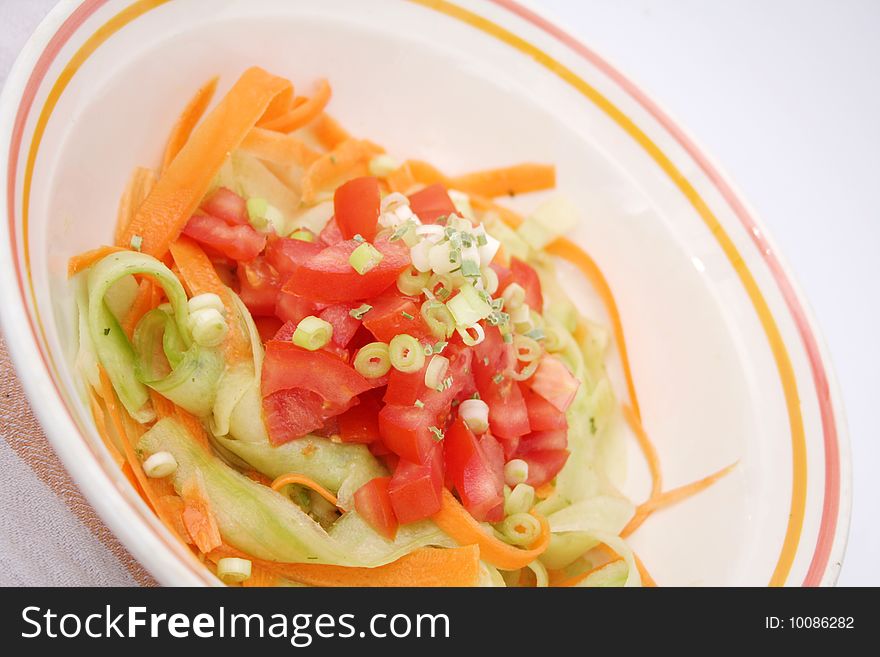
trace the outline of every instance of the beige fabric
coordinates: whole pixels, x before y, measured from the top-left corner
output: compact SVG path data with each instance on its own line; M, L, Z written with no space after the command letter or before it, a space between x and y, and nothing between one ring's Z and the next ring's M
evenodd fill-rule
M73 482L50 445L34 416L12 366L4 339L0 334L0 435L4 444L0 444L0 563L0 585L10 586L67 585L156 585L155 581L110 532Z

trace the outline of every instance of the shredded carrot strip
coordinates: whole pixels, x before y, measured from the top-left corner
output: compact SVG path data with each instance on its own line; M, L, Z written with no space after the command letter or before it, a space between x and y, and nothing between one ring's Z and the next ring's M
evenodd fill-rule
M633 556L641 579L642 586L646 588L653 588L657 587L656 581L652 577L645 567L640 558L634 552Z
M350 133L335 119L323 111L312 127L313 133L318 142L327 150L332 150L345 141L351 139Z
M472 194L476 194L492 198L507 195L512 196L517 194L552 189L556 184L555 166L551 165L528 163L524 163L511 166L475 172L450 178L447 184L451 187Z
M351 139L342 143L333 150L324 154L308 167L302 181L302 192L303 202L310 203L314 200L319 191L345 179L365 174L369 160L375 155L383 151L376 145L364 140Z
M409 169L412 176L416 182L426 185L440 183L447 187L455 187L452 183L451 179L430 163L424 161L411 159L404 163Z
M263 160L284 165L308 166L320 157L320 154L308 146L300 139L294 136L256 127L250 130L242 142L240 148Z
M310 586L329 587L440 587L472 586L478 581L480 552L475 545L457 548L420 548L391 563L373 568L354 567L301 563L283 563L260 560L224 544L207 555L210 560L215 562L224 557L232 556L251 560L252 564L269 570L281 576Z
M651 490L649 497L651 500L661 494L662 488L662 478L660 460L656 449L631 407L624 404L622 410L625 419L635 435L642 451L648 463L652 481Z
M127 250L116 246L101 246L99 247L71 257L68 262L68 278L73 276L89 268L107 256L119 252Z
M588 571L563 580L552 585L555 587L574 587L591 575L598 572L611 564L624 560L615 554L616 558L615 558L599 566L597 566Z
M553 495L555 491L555 486L551 482L547 482L535 490L535 496L540 499L547 499Z
M385 179L390 191L405 194L414 188L418 182L414 176L410 166L409 162L406 162L387 175Z
M185 542L192 544L192 540L189 535L189 532L184 522L183 515L186 507L185 503L180 497L175 494L168 494L159 496L156 500L157 515L163 518L163 515L170 520L170 528Z
M328 103L333 92L327 80L323 79L319 83L314 96L299 104L294 103L293 108L285 114L259 124L261 128L283 132L291 132L307 125L321 114Z
M735 462L699 480L659 494L650 498L636 509L636 513L626 526L621 533L621 537L625 538L633 533L653 512L684 500L704 490L730 472L738 464Z
M294 107L294 103L297 99L294 92L294 87L292 84L272 99L264 113L256 123L260 126L267 122L275 119L288 113Z
M136 167L129 180L122 196L118 207L116 228L114 234L114 243L126 248L130 247L130 243L123 242L125 232L131 220L155 184L157 178L153 170L141 167Z
M171 253L187 288L194 295L211 292L218 295L224 303L228 317L237 317L237 311L232 298L232 293L219 277L210 260L198 244L186 236L181 236L169 245ZM224 342L224 351L228 364L240 362L252 356L250 340L239 321L231 321L229 334Z
M189 535L200 552L207 554L222 544L221 535L201 478L200 474L197 472L182 485L181 494L184 504L182 519Z
M506 543L486 533L482 527L445 487L442 492L442 505L440 511L431 517L437 525L460 545L477 545L480 549L480 558L504 570L515 570L526 566L546 550L550 539L549 523L542 517L535 514L541 523L542 531L540 535L529 549L521 549Z
M281 491L285 486L296 484L308 487L316 492L322 497L333 505L338 507L338 499L334 494L313 480L303 475L293 473L289 473L278 477L271 483L271 488L276 491Z
M140 283L139 289L131 308L126 316L121 323L121 327L130 340L133 336L134 330L141 318L149 311L155 308L158 304L156 294L154 288L158 287L153 281L148 278L143 278Z
M589 255L568 239L564 238L559 238L546 247L547 252L562 258L568 261L580 269L597 291L601 298L610 318L626 381L627 389L631 406L636 418L641 422L641 414L630 366L624 335L622 322L614 296L604 275L596 263Z
M89 386L88 391L88 395L90 407L98 432L101 437L104 444L116 464L121 468L125 465L126 461L109 431L106 422L105 414L102 408L99 400L93 389Z
M165 149L160 172L164 173L187 141L196 125L203 115L215 93L219 77L214 77L197 90L195 94L186 106L173 127Z
M163 256L173 240L177 238L210 186L213 179L231 151L237 147L267 108L273 98L290 86L290 82L272 75L257 67L252 67L244 73L220 102L197 127L139 208L117 244L126 247L136 234L142 238L142 252L158 257Z
M198 418L182 408L178 406L154 390L150 390L150 397L156 414L159 419L166 418L172 418L178 421L186 430L189 435L199 444L210 451L210 444L207 433L202 423Z
M276 586L278 582L279 577L269 569L264 567L252 564L251 576L242 582L240 586L247 588L263 588Z

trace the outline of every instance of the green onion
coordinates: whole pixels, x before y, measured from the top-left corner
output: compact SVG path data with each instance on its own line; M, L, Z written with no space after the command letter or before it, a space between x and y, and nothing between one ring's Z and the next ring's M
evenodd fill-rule
M143 240L142 236L138 235L132 235L130 242L130 248L136 251L140 252L142 247Z
M428 426L428 430L433 434L435 441L439 442L444 439L444 434L442 430L435 426Z
M537 360L527 364L522 370L511 373L511 378L517 381L524 381L532 377L536 371L539 364Z
M504 376L500 373L496 373L492 378L493 382L497 385L502 383L504 379Z
M212 308L225 315L225 307L222 301L218 295L213 293L203 293L194 296L187 301L187 308L190 314L205 308Z
M246 559L231 557L226 557L220 559L217 563L217 576L226 583L239 583L246 580L251 576L252 568L252 562Z
M510 492L505 494L504 511L506 515L512 515L518 513L525 513L529 511L534 504L535 498L535 492L533 487L525 483L518 483Z
M529 474L529 467L527 462L521 459L514 459L505 463L504 470L504 475L505 483L512 487L526 482Z
M475 346L481 343L485 338L484 328L479 324L474 324L473 326L467 327L457 327L456 330L463 342L467 346ZM470 334L473 330L474 335Z
M447 307L457 325L462 326L470 326L489 316L492 312L491 306L482 298L477 290L470 284L466 282L460 289L458 294L447 302Z
M397 287L402 294L409 296L416 296L421 294L422 289L428 285L430 278L430 272L419 272L409 265L398 277L397 282Z
M490 295L495 294L499 286L499 280L496 271L488 266L482 269L481 272L484 288ZM497 310L500 310L504 301L499 299ZM495 302L493 302L493 308L495 308Z
M433 294L442 300L449 298L454 290L454 285L450 276L446 274L435 274L431 275L427 285Z
M307 229L298 229L291 234L289 238L310 243L315 241L315 234Z
M488 412L489 414L489 407L484 401L475 399L469 399L462 402L459 408L459 415L462 419L473 432L477 434L485 433L489 427Z
M369 304L363 304L357 308L353 309L349 311L350 316L356 319L361 320L367 312L369 312L374 307Z
M526 296L525 289L517 283L510 283L505 289L502 294L502 298L504 302L504 307L509 311L513 311L521 307L525 300Z
M428 300L423 303L421 307L421 314L432 334L436 338L442 339L450 337L455 327L455 323L451 314L446 305L439 301L433 300Z
M359 274L364 275L378 265L383 260L383 254L377 250L371 243L364 242L353 251L349 257L349 263Z
M448 343L444 341L439 341L433 345L433 353L439 354L443 352Z
M170 452L164 451L160 451L153 454L143 462L143 469L147 477L154 478L164 478L175 472L178 466L176 459Z
M390 342L388 347L390 360L393 367L399 371L406 373L410 373L418 371L424 366L425 355L421 345L417 339L407 334L397 334Z
M501 533L510 543L520 546L527 546L532 544L538 537L542 530L540 521L534 516L528 513L514 513L506 518L501 524Z
M470 278L478 278L481 274L477 261L469 260L462 260L460 271L463 276Z
M366 242L363 236L359 234L355 234L352 239L357 242L362 243Z
M424 402L419 399L416 399L414 403L414 405L418 408L424 408L425 406Z
M516 335L513 342L517 359L522 362L526 363L530 363L538 359L542 353L542 349L539 343L534 339L525 335Z
M201 346L214 347L222 343L229 331L229 326L221 313L212 306L200 309L189 315L187 322L194 341Z
M430 389L439 390L442 384L450 363L449 359L440 355L434 355L429 362L425 372L424 381L425 385Z
M415 316L405 311L401 312L402 317L403 317L408 320L413 320Z
M366 345L359 350L354 360L353 364L356 371L366 378L379 378L387 374L391 367L388 344L381 342L374 342Z
M328 322L315 316L307 316L299 322L292 338L294 344L310 351L315 351L322 348L329 343L332 337L333 329L332 325Z

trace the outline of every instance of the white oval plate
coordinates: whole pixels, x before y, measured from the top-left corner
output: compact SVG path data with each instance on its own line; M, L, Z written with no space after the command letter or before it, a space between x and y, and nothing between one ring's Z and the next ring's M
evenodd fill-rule
M36 412L60 458L107 524L161 583L169 584L217 583L152 515L102 448L71 366L75 334L65 270L68 256L109 240L118 197L133 166L156 164L170 126L194 89L214 74L222 73L221 92L248 65L259 64L304 88L319 77L329 77L335 93L330 110L353 132L384 144L394 155L426 159L451 172L528 160L556 163L560 190L583 210L575 238L602 266L619 302L645 424L659 447L667 488L691 481L738 459L735 471L703 494L656 515L632 538L636 549L660 585L815 585L835 582L845 545L850 506L849 455L839 398L825 351L792 279L761 225L711 161L646 95L587 47L523 6L506 0L373 0L367 13L360 1L293 3L285 0L89 1L61 3L31 37L10 76L0 104L2 199L9 225L0 238L3 326L19 373ZM646 473L634 450L626 489L638 501L645 491Z

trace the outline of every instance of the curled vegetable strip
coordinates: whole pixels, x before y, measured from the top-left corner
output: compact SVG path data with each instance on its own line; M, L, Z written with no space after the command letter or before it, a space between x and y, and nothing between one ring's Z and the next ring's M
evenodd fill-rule
M170 269L153 257L140 253L125 251L108 255L92 266L88 275L88 318L89 334L99 362L104 368L123 405L133 418L142 423L153 420L154 412L146 405L149 397L147 386L136 377L137 355L123 330L105 302L105 296L110 287L121 278L134 274L148 275L161 285L171 305L176 328L183 346L188 349L192 346L192 339L187 325L188 311L186 294L182 286Z

